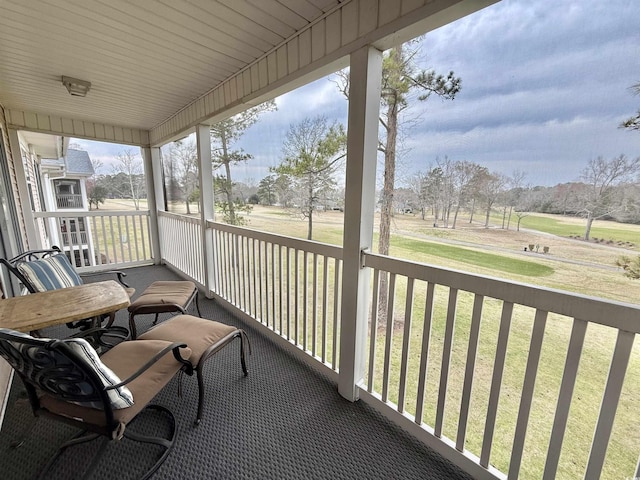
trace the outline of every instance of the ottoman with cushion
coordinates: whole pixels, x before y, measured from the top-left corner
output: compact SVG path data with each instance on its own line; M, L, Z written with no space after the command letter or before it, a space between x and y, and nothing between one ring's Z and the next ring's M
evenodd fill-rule
M129 327L132 339L137 339L137 331L135 321L135 316L143 314L155 314L154 325L156 324L160 313L172 312L185 314L187 309L194 300L198 314L200 316L200 311L197 296L197 288L194 282L186 281L156 281L151 284L136 300L132 302L128 308L129 314Z
M141 340L160 340L185 343L191 351L190 355L187 359L193 367L197 374L199 394L197 418L195 423L199 425L202 415L204 396L203 366L205 362L212 356L236 338L240 339L241 366L245 377L248 373L246 364L245 349L250 347L247 335L244 330L218 322L189 315L178 315L152 328L137 338Z

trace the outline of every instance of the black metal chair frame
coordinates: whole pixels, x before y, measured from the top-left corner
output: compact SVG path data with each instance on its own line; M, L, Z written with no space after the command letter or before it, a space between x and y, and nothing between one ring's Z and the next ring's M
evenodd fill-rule
M106 391L126 385L141 375L170 351L178 361L183 364L183 370L192 375L191 364L180 356L179 348L187 346L183 343L174 342L160 351L126 379L115 385L104 387L96 372L66 344L64 340L51 339L43 347L42 340L0 332L0 353L11 365L24 384L34 416L43 416L54 419L81 429L81 431L59 447L55 454L42 469L38 478L45 479L49 470L67 448L94 440L102 436L102 443L84 472L83 478L89 478L102 458L110 440L125 437L137 442L159 445L164 449L159 459L140 479L148 479L165 460L173 447L176 435L176 424L174 415L165 407L147 404L128 424L136 420L139 414L146 409L152 409L160 411L168 417L170 430L168 438L155 437L140 435L125 428L122 434L120 423L114 420L114 412ZM39 390L59 399L69 401L99 401L103 404L104 425L94 424L68 417L49 410L42 406L38 394ZM67 362L61 365L51 365L49 361L53 355L45 355L46 359L38 355L24 355L9 342L33 346L57 353ZM78 393L74 386L81 381L92 386L91 390Z
M60 254L65 255L58 246L53 246L49 249L31 250L22 253L10 259L0 258L0 263L4 265L11 274L15 275L25 289L31 293L37 293L36 289L20 271L18 268L18 263L34 261ZM107 270L98 272L84 273L80 275L81 278L85 277L109 274L115 274L120 284L128 288L130 287L124 280L126 273L116 270ZM85 329L94 326L92 319L76 321L65 324L70 328L81 328ZM109 318L109 322L106 326L110 327L114 320L114 316L105 315L103 318Z
M240 338L241 365L244 377L248 377L248 372L246 360L245 343L248 348L249 355L251 355L251 347L249 338L245 331L241 329L237 329L228 335L209 347L202 355L197 364L192 368L196 372L198 385L198 403L197 414L195 422L196 426L200 424L203 415L204 399L206 390L205 388L203 374L204 366L206 361L236 338Z

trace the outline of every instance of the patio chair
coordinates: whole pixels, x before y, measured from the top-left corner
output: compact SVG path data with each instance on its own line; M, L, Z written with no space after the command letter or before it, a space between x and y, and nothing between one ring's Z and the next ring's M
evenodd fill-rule
M236 338L240 338L240 355L242 370L245 378L248 374L246 359L246 348L251 353L249 338L244 330L218 322L189 315L178 315L152 328L137 338L141 340L161 340L173 342L183 342L189 346L191 353L188 359L197 375L199 392L197 416L195 422L197 426L202 419L205 390L203 372L205 362Z
M153 451L160 449L157 460L140 478L148 479L165 460L173 447L176 436L175 418L167 408L148 404L181 369L190 369L190 365L183 357L188 358L192 351L184 344L153 340L126 341L117 345L100 357L85 339L56 339L36 338L10 329L0 329L0 355L6 359L24 383L34 416L44 416L78 427L81 431L59 447L55 454L41 470L39 478L45 478L60 456L68 448L102 437L102 443L92 458L88 458L83 478L87 478L94 472L111 440L119 441L124 437L139 442L154 445ZM129 430L129 426L144 409L156 410L167 418L169 431L165 438L142 435Z
M97 275L114 274L125 289L131 298L136 289L130 288L123 278L127 276L124 272L112 270L93 273L85 273L78 275L68 258L56 245L50 249L30 250L10 259L0 258L0 263L6 266L9 272L17 277L26 291L33 293L79 285L84 283L83 278ZM70 328L88 328L93 325L93 319L88 319L66 324ZM106 326L110 328L115 318L115 314L111 314Z

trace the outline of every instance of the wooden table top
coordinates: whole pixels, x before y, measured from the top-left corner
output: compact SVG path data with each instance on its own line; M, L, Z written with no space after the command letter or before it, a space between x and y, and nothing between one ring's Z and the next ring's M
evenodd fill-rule
M24 332L28 332L51 326L89 318L113 312L126 307L130 304L130 299L125 289L117 281L110 280L61 289L15 297L0 300L0 328L8 328Z

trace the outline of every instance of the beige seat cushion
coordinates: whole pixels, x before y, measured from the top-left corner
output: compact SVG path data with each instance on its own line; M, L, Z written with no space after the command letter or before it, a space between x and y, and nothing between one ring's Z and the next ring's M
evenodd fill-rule
M173 377L183 365L176 360L171 350L137 378L126 385L133 394L134 406L122 409L114 410L114 419L124 426L131 421L146 405ZM137 340L120 343L100 357L103 363L115 373L121 380L125 380L142 366L156 354L173 342L158 340ZM55 398L45 394L41 398L41 405L53 412L98 425L105 425L105 417L102 410L75 405ZM186 359L191 356L191 349L183 347L180 351L182 357Z
M176 304L184 306L193 294L196 288L195 283L188 281L156 281L151 284L136 300L131 303L128 309L132 311L141 306L160 304Z
M191 356L189 360L193 365L197 365L202 355L208 348L217 344L222 341L226 341L226 337L237 331L236 327L227 325L222 323L189 315L178 315L153 328L138 337L141 340L167 340L173 342L182 342L187 344L191 350Z

